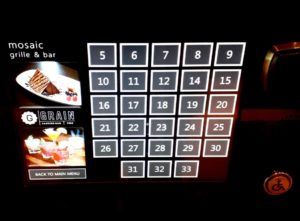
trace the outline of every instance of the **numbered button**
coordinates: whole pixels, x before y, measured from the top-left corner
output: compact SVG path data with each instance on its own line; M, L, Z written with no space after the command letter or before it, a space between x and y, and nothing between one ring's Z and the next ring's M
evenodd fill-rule
M117 137L118 135L117 119L115 118L93 118L92 121L92 127L93 137Z
M212 51L213 43L185 43L184 47L183 62L183 66L210 66L211 62L212 55Z
M121 178L144 178L145 176L145 161L121 161Z
M91 107L92 115L117 115L117 96L115 95L104 95L100 96L98 95L92 95L91 98Z
M199 165L199 161L191 160L192 161L188 161L182 160L184 161L175 161L174 178L194 178L198 177Z
M206 97L206 95L198 95L192 94L194 95L180 95L179 112L179 114L184 115L203 115L205 111Z
M93 154L94 158L114 158L118 157L118 144L117 140L93 140Z
M89 67L116 67L116 44L114 43L88 43L88 59Z
M155 43L153 44L152 45L152 65L153 67L170 66L179 66L180 50L181 43Z
M215 70L213 71L212 84L211 91L238 91L241 73L241 70L231 69L223 69L221 70Z
M212 136L219 137L227 137L231 136L232 126L233 122L233 118L207 118L206 135L208 137L214 137Z
M206 139L205 142L204 146L203 157L227 157L228 155L229 145L230 139Z
M207 91L208 89L209 70L183 70L182 73L181 87L181 91L188 91L186 92L193 91L191 92L200 91Z
M186 137L198 137L202 136L203 124L203 118L178 118L178 125L177 132L177 136Z
M121 95L121 114L124 115L146 115L146 106L147 100L146 102L147 96L145 95Z
M152 178L167 178L171 177L171 175L172 161L148 161L148 172L147 177Z
M150 114L155 115L175 115L176 103L177 99L175 98L178 96L174 95L150 95Z
M151 157L172 157L173 151L173 139L149 139L148 150L148 156Z
M158 137L164 137L162 136L169 137L173 137L174 135L174 126L175 118L150 118L149 121L149 136Z
M149 73L145 70L136 70L124 71L125 70L121 71L121 92L146 92L147 90L147 73Z
M200 156L201 144L201 139L177 139L176 144L176 152L175 156L178 157L198 157Z
M217 43L215 60L214 66L242 66L244 57L245 47L246 43L240 42L236 42L238 43Z
M121 43L120 46L120 53L121 59L120 57L121 67L128 67L132 66L137 67L147 67L148 65L148 44L146 43Z
M116 71L110 71L92 70L94 71L89 71L89 77L90 91L93 92L100 92L104 93L115 92L117 91L117 82Z
M128 137L144 137L146 134L146 119L142 118L121 118L121 136Z
M129 140L122 139L121 142L121 157L145 157L145 140L143 139L127 139Z
M221 115L230 115L234 114L235 110L235 106L237 97L237 95L233 94L224 94L220 95L210 95L209 107L208 114Z
M171 70L165 71L161 70L151 71L151 91L154 92L177 91L178 74L178 70Z

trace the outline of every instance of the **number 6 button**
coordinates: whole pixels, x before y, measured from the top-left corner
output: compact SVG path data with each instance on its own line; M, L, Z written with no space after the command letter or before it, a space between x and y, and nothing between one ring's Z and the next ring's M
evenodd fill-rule
M120 46L120 66L123 67L147 67L148 65L148 44L146 43L121 43Z

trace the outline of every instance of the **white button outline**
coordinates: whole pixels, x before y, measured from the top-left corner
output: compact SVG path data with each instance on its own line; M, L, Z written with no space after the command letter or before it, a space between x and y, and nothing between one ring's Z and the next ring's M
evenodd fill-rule
M200 157L202 143L202 139L176 139L175 155L175 157ZM196 155L193 154L189 155L178 154L179 141L199 141L199 146L198 151Z
M120 56L120 67L148 67L149 53L149 43L121 43L119 44ZM131 64L129 65L123 64L123 46L146 46L145 60L145 64L141 65L142 64L136 65Z
M183 116L192 115L203 115L205 114L206 106L207 95L205 94L180 94L179 101L179 108L178 113ZM204 97L203 105L203 109L202 112L192 113L183 113L181 112L182 104L182 97Z
M145 137L146 135L146 118L121 118L123 117L119 118L120 120L121 136L122 137ZM143 130L143 134L142 135L138 134L137 136L137 134L129 135L124 135L123 124L124 120L142 120L144 124Z
M88 66L91 67L117 67L117 43L87 43L88 57ZM114 64L110 65L99 65L91 64L91 56L90 51L91 53L90 46L113 46L114 48Z
M180 92L207 92L208 90L209 81L210 77L210 69L182 69L181 71L182 75L181 73L181 79ZM207 77L206 80L205 89L184 89L184 77L186 73L187 72L205 72Z
M218 42L216 46L215 53L214 66L218 67L219 66L241 66L243 65L245 50L246 42ZM219 46L221 45L242 45L242 49L240 63L236 64L238 63L231 64L233 63L228 64L216 63L219 61L217 61L219 53Z
M115 70L89 70L89 84L90 92L97 92L106 93L117 92L118 80L117 75L117 71ZM94 90L92 86L92 77L93 73L112 73L114 76L115 81L114 88L113 90Z
M120 150L121 154L121 158L130 158L145 157L146 153L146 140L144 139L121 139L121 146ZM142 145L143 150L143 154L141 155L124 155L124 151L122 150L124 150L123 145L124 147L124 142L128 142L126 141L142 141L143 143L143 147Z
M168 70L164 70L158 69L160 70L153 70L152 68L151 72L150 83L150 92L177 92L178 84L179 72L178 68L177 70L173 69ZM155 76L154 72L159 73L165 73L167 72L171 73L175 72L176 77L175 80L175 85L174 89L168 90L161 90L153 89L153 84L154 74Z
M203 133L204 121L204 117L178 117L177 132L177 137L202 137ZM201 121L200 130L200 134L192 134L184 135L180 135L180 121L183 120L194 120Z
M203 149L203 154L202 154L204 158L212 158L216 157L219 158L224 157L224 158L228 157L229 148L230 144L230 139L205 139ZM205 154L206 152L207 147L208 149L207 142L209 141L224 141L228 142L226 144L226 150L224 156L223 154L215 155L209 155Z
M183 67L207 67L211 66L212 56L213 49L214 43L210 42L186 42L188 43L184 43L184 48L182 64ZM210 46L210 52L208 56L209 56L209 59L207 64L186 64L186 56L187 46L196 46L198 45L203 46L201 45L206 45Z
M118 118L93 118L91 119L92 121L92 136L96 138L105 137L118 137L118 124L117 122ZM115 123L115 132L117 132L113 135L95 135L95 127L94 123L95 125L94 121L98 121L101 120L105 120L114 121Z
M91 103L90 101L91 107L91 112L92 116L114 116L118 115L118 109L117 102L118 104L117 99L118 99L117 95L108 95L104 94L106 95L92 95L90 96L91 100L90 98ZM113 113L94 113L94 110L93 105L94 107L94 102L93 98L108 98L106 97L110 98L111 97L115 98L114 101L115 108L115 112Z
M118 140L116 139L94 139L93 142L93 158L117 158L118 156ZM115 149L116 147L115 153L117 154L113 155L106 155L100 156L102 155L96 155L96 142L101 142L103 141L114 142L115 144Z
M173 155L174 143L174 139L153 139L149 138L148 141L148 147L147 156L150 157L160 157L158 158L165 157L172 157ZM150 149L151 151L151 141L171 141L170 148L170 154L168 155L152 155Z
M137 161L121 161L121 178L145 178L145 161L141 161L135 160ZM143 167L142 175L140 176L124 176L124 163L142 163L142 169Z
M181 44L182 43L152 43L152 47L151 50L152 48L151 63L151 67L179 67L180 63ZM178 46L177 60L176 64L154 64L155 48L154 50L155 46Z
M175 115L176 111L177 99L177 95L171 94L167 94L161 95L151 94L150 97L150 104L149 111L150 115L166 115L170 116L171 115ZM172 97L174 98L174 102L173 109L171 113L167 112L168 113L163 112L159 113L153 113L152 110L153 104L152 99L153 97L164 98L168 97ZM156 108L155 108L156 110L158 109Z
M148 70L144 70L140 69L142 70L120 70L120 91L123 92L128 92L132 93L141 92L147 92L148 86ZM127 90L123 89L123 83L122 85L123 79L123 74L124 72L131 73L138 73L143 72L145 75L145 89L139 90Z
M237 94L211 94L209 98L209 102L208 115L234 115L235 113L236 104L237 100ZM232 108L231 112L211 112L212 104L212 99L216 97L233 97L234 99L233 98Z
M208 137L229 137L231 136L233 123L234 118L232 117L207 117L206 122L206 127L205 136ZM208 134L209 122L211 120L230 120L229 130L228 132L230 133L219 135L220 134L214 135L216 134Z
M199 172L199 167L200 161L198 160L175 160L174 165L174 178L196 178L200 175L198 174ZM176 175L177 169L177 164L179 163L196 163L196 174L192 176L178 175Z
M162 137L160 136L169 137L174 137L175 120L174 116L173 118L151 118L150 116L149 121L149 137ZM155 135L151 134L152 122L152 120L163 120L161 121L168 120L172 120L172 130L171 132L173 133L169 134L161 134Z
M127 94L124 94L120 95L120 101L121 107L120 105L121 112L121 116L130 116L135 115L142 116L147 114L147 100L148 96L147 95L143 95ZM124 96L126 98L130 98L143 97L144 99L144 112L142 113L124 113L123 106L124 108L123 100Z
M149 160L147 163L147 177L150 178L171 178L172 172L171 174L172 168L172 161L170 160L164 160L166 161L160 160ZM169 168L168 175L162 176L151 176L150 173L150 164L152 164L153 163L167 163L169 164Z
M241 76L241 69L214 69L213 72L211 87L211 91L214 92L235 92L239 91L240 80ZM238 72L237 83L236 88L232 89L216 89L214 88L215 78L216 72Z

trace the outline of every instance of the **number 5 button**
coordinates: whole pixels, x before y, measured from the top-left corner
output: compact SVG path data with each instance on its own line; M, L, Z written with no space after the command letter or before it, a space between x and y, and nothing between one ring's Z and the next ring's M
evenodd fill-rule
M172 66L179 66L180 50L181 43L155 43L153 44L152 45L152 65L153 67Z
M88 43L88 57L89 67L116 67L116 44L114 43Z
M146 43L121 43L120 46L120 66L123 67L147 67L148 65L148 44Z

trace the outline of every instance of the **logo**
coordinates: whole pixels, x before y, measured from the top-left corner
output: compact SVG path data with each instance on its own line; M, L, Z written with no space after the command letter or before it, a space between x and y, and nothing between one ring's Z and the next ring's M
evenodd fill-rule
M24 123L30 125L32 125L36 123L37 121L37 117L35 113L28 111L27 111L23 113L21 118Z
M264 184L264 191L270 195L280 195L288 191L292 186L292 178L289 174L282 172L274 172L272 175L266 178Z

